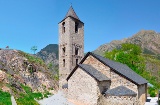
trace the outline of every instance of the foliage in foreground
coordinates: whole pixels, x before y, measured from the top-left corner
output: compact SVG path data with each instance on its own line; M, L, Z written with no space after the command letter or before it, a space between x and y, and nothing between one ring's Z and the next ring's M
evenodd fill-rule
M39 92L32 92L32 89L30 87L26 86L25 86L21 84L22 88L24 89L25 93L20 93L20 96L16 101L18 105L39 105L35 100L35 99L40 100L38 99L43 99L44 97L48 98L48 94L49 95L51 94L47 91L43 93L45 94L43 94Z
M21 85L22 87L25 91L25 93L20 93L20 96L16 101L18 105L40 105L33 99L39 99L43 98L43 97L41 93L32 93L32 92L31 88L27 86Z
M155 89L150 89L149 93L150 93L153 97L156 89L158 89L156 90L160 89L160 83L155 76L152 76L150 72L146 70L145 57L142 53L142 51L140 47L140 46L134 44L130 44L126 43L124 45L123 43L120 49L115 49L110 52L106 52L104 55L105 57L127 65L128 66L134 71L138 74L145 78L152 84L153 84Z
M0 105L12 105L11 100L11 95L7 92L3 92L1 89L0 91Z

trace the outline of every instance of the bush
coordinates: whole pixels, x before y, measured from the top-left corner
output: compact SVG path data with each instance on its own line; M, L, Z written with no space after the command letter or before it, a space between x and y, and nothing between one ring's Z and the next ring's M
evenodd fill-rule
M150 95L150 97L155 97L157 95L155 94L156 90L154 88L150 87L149 86L148 92Z
M10 93L6 92L3 92L1 89L0 92L0 105L12 105L11 101L11 97Z

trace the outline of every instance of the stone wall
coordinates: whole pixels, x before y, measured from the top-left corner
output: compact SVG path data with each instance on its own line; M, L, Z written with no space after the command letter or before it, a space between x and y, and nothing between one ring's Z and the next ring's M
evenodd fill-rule
M147 84L143 84L143 85L138 86L138 98L141 105L144 105L146 101L147 97L147 93L146 95L147 91Z
M96 69L107 76L109 79L110 77L110 68L106 66L95 58L93 56L89 55L83 63L83 64L87 64L91 65Z
M97 105L98 96L98 92L99 90L97 85L98 85L95 79L86 73L86 72L79 68L77 68L77 69L74 73L70 78L68 81L68 98L71 100L75 101L80 102L87 105Z
M137 101L136 97L130 96L108 96L106 97L102 96L101 99L102 97L102 101L97 105L139 105Z

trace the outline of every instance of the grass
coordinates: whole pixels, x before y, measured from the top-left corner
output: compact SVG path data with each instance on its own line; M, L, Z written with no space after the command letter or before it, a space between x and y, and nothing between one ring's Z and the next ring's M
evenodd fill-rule
M0 92L0 105L12 105L11 101L11 97L10 93L6 92L3 92L1 89Z
M25 93L21 93L19 98L16 100L17 104L18 105L39 105L34 99L40 100L38 99L43 99L43 96L47 98L49 97L47 96L51 94L47 91L42 95L43 94L39 92L33 93L35 92L32 92L31 88L27 86L25 86L21 84L22 87L25 91Z
M22 87L25 91L25 93L21 93L19 98L16 100L17 104L18 105L40 105L33 99L39 99L43 98L42 94L40 93L33 93L30 87L26 86L25 86L21 84Z

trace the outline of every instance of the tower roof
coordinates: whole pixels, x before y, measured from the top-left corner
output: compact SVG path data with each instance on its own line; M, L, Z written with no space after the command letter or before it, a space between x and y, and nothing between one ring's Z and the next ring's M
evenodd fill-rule
M66 15L64 19L68 17L72 17L78 20L79 20L79 19L74 10L72 6L69 8L69 10Z

